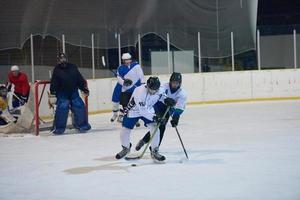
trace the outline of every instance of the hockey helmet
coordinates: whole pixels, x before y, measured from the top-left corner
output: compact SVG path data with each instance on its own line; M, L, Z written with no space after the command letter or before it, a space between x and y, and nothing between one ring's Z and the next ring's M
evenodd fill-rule
M149 93L153 94L157 92L159 90L160 86L160 82L158 77L149 77L149 79L147 81L147 88L149 92Z
M131 58L132 58L130 53L123 53L122 56L122 60L131 60Z
M182 77L181 73L175 72L173 72L170 78L169 83L170 88L171 92L176 92L181 86L182 81Z

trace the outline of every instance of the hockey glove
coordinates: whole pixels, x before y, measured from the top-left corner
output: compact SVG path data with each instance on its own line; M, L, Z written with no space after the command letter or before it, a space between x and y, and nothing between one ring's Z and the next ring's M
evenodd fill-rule
M171 121L170 122L172 126L172 127L176 127L178 125L179 119L181 117L177 116L173 116Z
M85 96L89 96L89 90L86 86L82 91L82 92Z
M176 101L174 99L167 97L164 101L164 102L167 106L174 107L176 105Z
M124 79L124 81L123 85L126 86L130 86L132 84L132 80L128 79Z

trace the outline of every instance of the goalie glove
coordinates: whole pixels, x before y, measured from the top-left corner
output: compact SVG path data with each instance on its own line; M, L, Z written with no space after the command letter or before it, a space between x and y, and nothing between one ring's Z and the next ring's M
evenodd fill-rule
M86 86L82 91L82 94L85 96L89 96L89 90Z

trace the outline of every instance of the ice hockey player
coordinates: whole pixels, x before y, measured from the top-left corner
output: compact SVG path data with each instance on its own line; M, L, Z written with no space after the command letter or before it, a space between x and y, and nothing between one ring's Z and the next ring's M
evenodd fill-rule
M120 103L122 106L118 119L119 122L122 122L124 114L124 110L128 104L129 100L130 99L132 94L136 87L140 86L144 81L144 75L141 67L137 62L133 62L132 59L131 55L129 53L126 53L122 54L122 59L123 63L122 65L118 67L117 74L118 83L122 86L121 90L120 99ZM117 113L114 113L114 117L115 115Z
M8 106L8 102L7 95L8 91L5 85L0 85L0 127L7 124L12 122L16 122L17 120L9 111Z
M50 93L49 98L53 99L57 98L55 115L52 133L57 134L63 134L65 130L69 111L70 108L73 114L74 114L73 125L79 132L85 132L91 129L91 127L88 121L86 110L84 103L79 95L78 90L79 88L85 95L89 95L89 91L85 80L82 76L77 67L73 64L67 62L67 57L64 53L60 53L57 58L58 59L58 63L55 67L52 75L50 87ZM48 102L55 102L55 100L51 100Z
M166 123L168 122L170 115L172 116L172 120L170 121L172 126L173 127L177 126L181 115L185 109L187 97L186 93L182 87L181 88L182 80L182 76L180 73L174 72L171 76L169 82L162 85L163 91L164 91L164 95L174 100L175 107L171 108L164 121L165 122L161 124L159 128L160 132L160 136L159 147L161 143L163 138L166 127ZM167 105L161 100L154 105L155 113L160 117L163 115L167 108ZM148 132L138 143L136 146L136 151L140 150L143 145L149 142L150 138L150 132Z
M14 92L12 100L12 104L13 108L16 108L23 105L27 102L29 96L30 88L30 87L27 76L25 73L21 72L18 66L17 65L13 65L11 68L11 72L8 75L8 81L7 85L8 91L10 91L13 83L14 87Z
M138 120L141 119L145 124L153 135L156 126L162 119L155 115L153 107L156 102L162 97L162 90L160 90L160 82L158 77L150 77L147 81L146 85L144 84L136 88L133 93L125 113L124 119L122 125L123 126L120 135L120 137L122 148L120 152L116 154L116 159L120 159L126 156L130 151L131 146L130 139L130 135L131 131ZM152 158L156 161L164 161L166 157L162 155L158 152L159 138L159 128L155 134L151 143L151 154ZM168 106L168 98L166 98L165 101Z

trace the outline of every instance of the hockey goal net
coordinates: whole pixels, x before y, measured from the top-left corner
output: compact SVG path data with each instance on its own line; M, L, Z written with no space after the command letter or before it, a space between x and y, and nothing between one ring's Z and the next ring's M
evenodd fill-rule
M34 131L35 135L39 135L40 131L52 130L53 124L55 113L55 105L54 107L50 107L48 101L48 93L50 90L50 81L46 80L39 80L34 83L33 86L32 90L34 106ZM85 103L87 113L88 115L88 97L86 96L81 95L81 97ZM68 121L67 123L67 127L71 129L72 125L71 113L69 113Z

